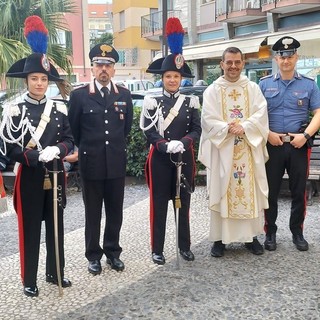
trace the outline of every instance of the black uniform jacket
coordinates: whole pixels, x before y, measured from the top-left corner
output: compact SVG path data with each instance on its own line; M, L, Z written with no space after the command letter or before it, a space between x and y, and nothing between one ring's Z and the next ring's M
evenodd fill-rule
M175 117L170 125L164 132L164 137L161 136L155 126L152 127L148 130L144 132L149 142L161 153L166 153L168 141L175 140L180 140L183 144L186 151L193 149L195 143L199 138L201 134L200 116L199 109L199 103L196 97L189 96L185 96L185 99L179 111L179 115ZM155 97L156 104L160 106L164 118L166 118L169 113L171 108L175 105L178 97L168 97L167 94L159 97ZM155 109L150 109L149 113L152 117L157 110ZM145 120L145 125L149 125L151 120ZM193 98L196 101L192 101Z
M73 149L73 139L67 115L67 106L61 102L54 102L53 105L50 116L50 120L47 125L40 139L40 143L43 149L48 146L56 146L60 149L60 154L59 156L61 160ZM8 148L8 155L11 161L16 161L28 167L43 167L43 163L38 161L39 156L39 152L36 145L34 148L25 148L31 138L29 131L24 136L23 148L17 144L7 144ZM23 106L27 107L26 115L33 127L37 128L46 103L46 99L44 99L37 104L35 100L27 97L27 101L18 104L20 111L20 115L14 116L12 118L14 124L16 125L20 122L22 113ZM12 132L13 136L21 135L21 131L16 133ZM53 162L46 164L49 170Z
M126 176L126 138L131 129L133 116L133 109L130 91L123 87L112 84L110 93L107 98L106 102L95 85L92 83L74 90L71 94L69 104L69 119L76 145L79 147L79 161L80 173L85 179L96 180L120 178Z

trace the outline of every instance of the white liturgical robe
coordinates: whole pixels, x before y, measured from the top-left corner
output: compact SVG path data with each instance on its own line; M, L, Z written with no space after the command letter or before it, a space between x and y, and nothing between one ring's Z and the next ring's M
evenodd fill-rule
M204 91L201 121L202 127L202 134L199 149L199 159L207 168L209 203L211 214L210 232L209 239L213 241L221 240L226 244L233 242L251 242L253 237L263 233L264 219L264 209L268 208L268 186L265 168L265 163L268 159L266 144L269 131L268 124L267 103L257 84L251 81L245 76L241 76L239 80L235 82L226 81L222 75ZM228 133L229 125L233 121L240 122L244 130L245 134L238 136Z

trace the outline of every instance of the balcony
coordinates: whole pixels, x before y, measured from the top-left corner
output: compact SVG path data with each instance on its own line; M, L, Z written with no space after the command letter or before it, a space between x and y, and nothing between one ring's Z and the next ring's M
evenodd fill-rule
M320 10L320 1L318 0L261 0L261 6L262 12L266 12L267 11L273 13L275 13L284 14L297 12L305 10L316 9Z
M159 41L159 38L162 34L162 19L162 11L159 11L152 14L143 16L141 18L141 36L142 38L146 38L149 40L155 41ZM168 18L173 17L175 17L180 18L181 12L181 10L172 10L167 13Z
M216 2L217 21L220 22L237 23L241 23L248 22L261 19L261 18L266 17L266 13L261 11L261 5L260 0L221 0Z

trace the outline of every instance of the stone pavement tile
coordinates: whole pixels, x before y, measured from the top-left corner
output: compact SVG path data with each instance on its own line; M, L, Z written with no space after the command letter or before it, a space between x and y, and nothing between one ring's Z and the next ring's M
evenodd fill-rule
M192 196L191 221L192 249L196 257L195 262L186 262L180 259L180 269L177 269L175 251L175 233L172 209L168 214L167 233L165 248L167 263L163 266L157 266L151 262L149 232L148 199L141 201L125 210L121 239L123 250L121 257L127 266L122 273L118 273L105 264L103 258L103 273L98 276L93 276L87 272L87 262L84 257L84 231L82 227L65 235L66 263L65 275L73 282L73 286L64 290L63 298L58 296L58 287L44 282L45 247L41 245L41 257L38 276L40 293L39 298L28 298L23 295L19 279L19 255L16 254L0 259L0 291L0 319L77 319L81 320L90 319L156 319L230 319L277 320L290 319L299 320L320 319L319 266L320 249L318 245L320 237L318 219L320 206L318 199L308 210L308 215L305 225L305 235L311 247L308 252L298 252L292 243L288 223L288 215L290 204L288 199L281 200L279 217L278 248L276 252L266 252L261 256L254 256L246 250L243 244L237 243L227 246L225 257L217 259L210 256L211 244L208 240L209 216L205 194L205 188L200 187ZM263 243L264 237L260 235L259 240Z

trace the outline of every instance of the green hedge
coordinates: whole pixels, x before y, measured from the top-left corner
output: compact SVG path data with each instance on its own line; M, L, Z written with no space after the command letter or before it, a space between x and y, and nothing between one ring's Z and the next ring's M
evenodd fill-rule
M139 107L134 107L133 118L133 122L131 131L128 137L127 148L127 175L135 177L143 180L144 174L144 167L145 163L148 153L149 149L146 138L141 130L139 125L141 108Z
M145 137L139 125L141 108L139 107L134 107L133 120L132 128L130 133L128 137L127 154L127 175L130 176L135 177L142 180L145 176L144 171L145 162L149 151L149 146ZM200 184L204 183L204 177L196 176L196 183ZM204 166L197 160L197 172L204 169ZM196 145L196 157L198 152L198 142Z

